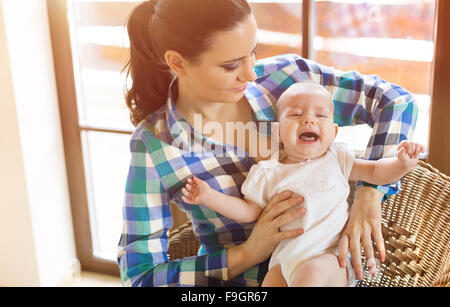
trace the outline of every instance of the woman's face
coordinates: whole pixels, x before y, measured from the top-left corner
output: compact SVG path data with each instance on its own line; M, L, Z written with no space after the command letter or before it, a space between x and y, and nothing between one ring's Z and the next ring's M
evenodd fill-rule
M180 81L189 92L191 96L203 102L219 102L226 103L239 101L243 96L248 82L254 81L257 78L253 68L255 61L255 51L257 44L257 25L253 15L251 13L246 20L240 23L231 31L218 32L212 41L209 49L201 55L200 59L197 64L191 64L186 67L186 74L180 77Z

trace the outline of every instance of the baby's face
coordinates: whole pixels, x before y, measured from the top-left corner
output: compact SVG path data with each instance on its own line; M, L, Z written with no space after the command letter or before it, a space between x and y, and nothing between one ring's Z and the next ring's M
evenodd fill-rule
M337 126L334 122L334 110L333 103L329 95L318 89L304 89L295 90L284 97L278 102L279 120L279 125L280 141L284 146L285 153L291 160L300 161L317 158L324 154L335 139L337 132Z

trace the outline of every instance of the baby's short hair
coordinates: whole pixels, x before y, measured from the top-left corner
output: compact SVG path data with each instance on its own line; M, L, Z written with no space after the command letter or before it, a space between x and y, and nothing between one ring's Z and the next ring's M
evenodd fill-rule
M280 112L278 112L279 108L278 107L280 105L280 101L281 101L290 94L290 92L294 91L298 89L308 89L315 90L313 89L319 90L323 92L330 97L330 101L332 98L331 94L327 91L325 87L318 83L314 81L310 80L303 80L298 82L297 82L288 87L280 96L277 103L277 120L278 122L280 118Z

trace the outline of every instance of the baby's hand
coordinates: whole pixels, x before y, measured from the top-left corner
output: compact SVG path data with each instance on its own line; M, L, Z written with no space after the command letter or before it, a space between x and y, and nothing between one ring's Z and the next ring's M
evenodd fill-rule
M397 156L398 160L402 162L408 169L409 171L411 170L416 166L419 159L420 153L424 153L425 152L425 148L423 145L406 140L404 140L398 145L397 152Z
M185 188L182 188L182 193L185 195L181 197L183 201L189 204L204 204L206 201L212 189L210 187L206 182L194 176L194 177L187 179L188 183L186 183Z

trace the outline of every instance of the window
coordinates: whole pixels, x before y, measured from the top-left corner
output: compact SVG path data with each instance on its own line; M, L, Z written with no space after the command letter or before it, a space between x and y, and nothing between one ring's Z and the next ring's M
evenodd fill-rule
M84 1L68 1L68 12L78 111L78 118L81 136L87 192L93 257L115 261L117 253L117 245L122 226L122 207L125 183L129 165L129 135L133 129L123 97L125 85L125 74L120 73L128 58L128 45L126 29L124 25L128 11L137 3L128 2Z
M64 141L78 256L84 269L117 274L116 252L122 226L122 204L124 189L130 158L128 144L133 128L124 102L125 76L120 73L128 59L129 44L124 20L139 1L127 0L47 0L64 137ZM296 0L267 1L254 0L250 2L259 26L258 38L260 43L257 57L262 58L282 53L296 53L340 70L356 70L366 74L376 74L413 92L419 102L420 112L415 139L427 145L432 73L434 24L436 2L431 0L334 0L330 1ZM355 149L365 149L371 130L368 126L341 128L338 138L347 142Z
M334 67L341 70L355 70L365 74L375 74L383 79L401 86L414 94L419 106L419 113L414 140L424 144L428 144L428 133L431 86L430 79L434 48L433 36L434 32L435 0L410 0L394 1L378 0L362 1L348 0L346 1L315 1L315 16L316 22L313 43L313 59L322 64ZM356 149L365 149L371 130L366 124L357 129L347 128L341 136ZM355 133L362 135L355 138Z
M258 36L259 44L257 58L263 58L284 53L301 53L302 47L302 17L303 9L300 1L249 1L251 7L258 25Z
M129 164L129 140L133 129L124 100L125 76L121 71L128 60L128 39L125 24L127 16L138 1L48 0L48 6L55 62L65 147L73 216L78 257L84 269L117 274L118 270L116 262L117 246L122 227L122 206L125 185Z
M428 133L431 87L430 79L434 48L433 36L434 32L435 0L405 0L399 1L377 0L341 0L291 1L281 0L279 1L251 1L258 24L261 47L258 56L264 57L287 52L299 53L319 63L346 71L355 70L367 75L374 74L383 79L401 86L413 93L419 105L419 114L414 139L424 144L428 144ZM346 141L354 150L364 150L373 129L366 125L356 127L341 127L337 140ZM305 19L310 20L310 29L305 29ZM302 37L309 38L309 42L302 41Z

